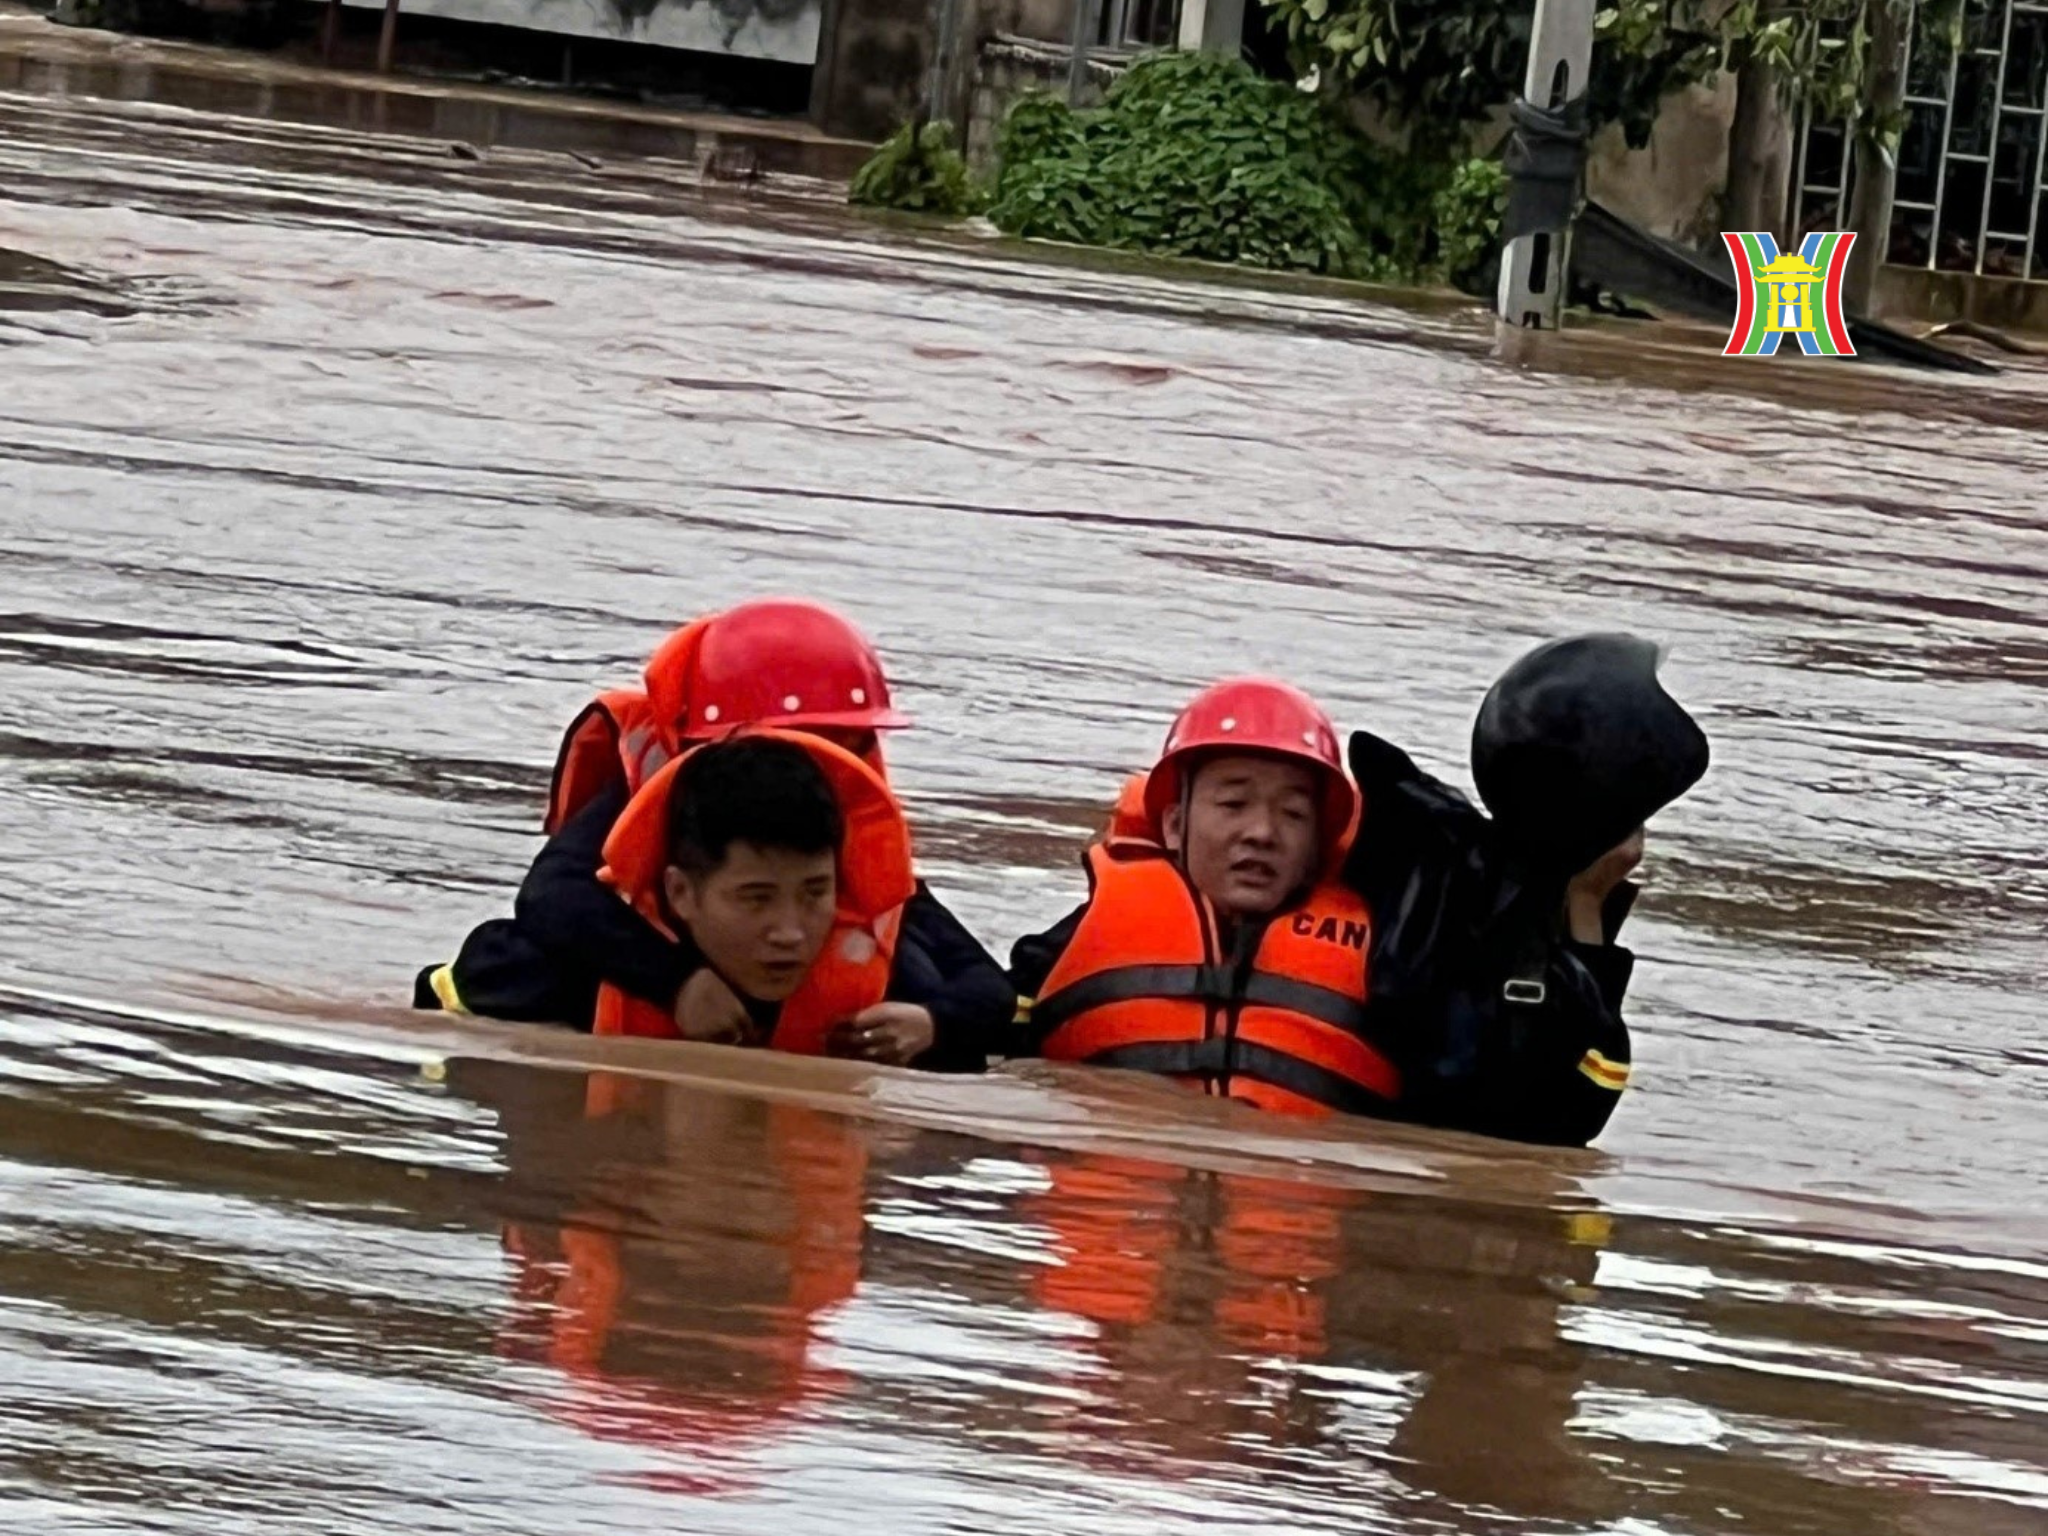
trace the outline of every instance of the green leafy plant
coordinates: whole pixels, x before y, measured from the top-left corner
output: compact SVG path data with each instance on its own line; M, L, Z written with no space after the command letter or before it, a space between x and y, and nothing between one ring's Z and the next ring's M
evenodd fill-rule
M1852 124L1860 136L1877 142L1888 155L1896 149L1903 126L1903 112L1871 113L1866 107L1871 74L1881 63L1872 56L1871 42L1883 11L1912 21L1916 34L1915 51L1945 59L1961 45L1967 17L1964 0L1912 0L1735 0L1723 22L1736 63L1751 58L1771 66L1792 99L1805 101L1819 119ZM1975 24L1988 23L1988 7L1975 6Z
M1263 0L1284 28L1297 61L1333 87L1353 93L1410 134L1414 148L1441 159L1463 149L1472 130L1522 88L1531 26L1531 6L1491 0ZM1596 123L1622 122L1633 143L1645 142L1663 95L1711 75L1721 62L1721 38L1712 28L1683 20L1689 8L1666 0L1619 0L1597 13L1595 53L1589 79L1589 109Z
M1645 144L1662 100L1676 91L1758 58L1775 69L1787 92L1827 119L1856 120L1873 65L1869 44L1876 12L1885 7L1904 12L1910 0L1609 0L1596 13L1595 44L1587 87L1588 112L1595 128L1618 122L1634 147ZM1417 148L1432 155L1457 153L1476 126L1522 89L1533 8L1523 0L1263 0L1284 31L1298 66L1316 69L1323 82L1361 98L1410 133ZM1964 0L1920 0L1922 37L1954 47Z
M983 202L962 155L954 148L950 124L934 122L921 126L910 122L885 141L857 172L850 187L849 200L857 205L956 217L976 213Z
M1427 211L1437 183L1365 139L1336 103L1262 77L1239 61L1205 53L1160 53L1141 58L1112 86L1101 108L1077 114L1052 97L1027 97L1013 107L999 134L991 219L1006 233L1273 268L1386 279L1417 270L1427 236Z
M1446 281L1467 293L1485 292L1488 274L1497 270L1507 198L1507 176L1501 164L1495 160L1475 159L1460 165L1434 200L1435 231L1439 262Z

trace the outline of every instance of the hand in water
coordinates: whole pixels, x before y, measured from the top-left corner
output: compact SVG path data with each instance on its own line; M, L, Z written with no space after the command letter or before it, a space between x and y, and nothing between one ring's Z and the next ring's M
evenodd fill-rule
M1571 881L1567 889L1566 916L1571 937L1580 944L1602 945L1607 942L1602 912L1607 898L1641 863L1645 849L1645 829L1640 828L1605 854Z
M753 1032L752 1021L738 996L716 973L707 967L697 971L678 992L674 1013L677 1028L683 1039L710 1043L751 1044Z
M835 1027L828 1039L828 1049L831 1055L903 1066L929 1050L935 1038L935 1026L930 1012L922 1006L886 1001L862 1011L852 1019Z

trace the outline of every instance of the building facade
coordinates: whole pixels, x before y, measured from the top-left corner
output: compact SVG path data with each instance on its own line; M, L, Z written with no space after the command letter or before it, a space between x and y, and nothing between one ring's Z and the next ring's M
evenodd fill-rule
M1917 14L1909 46L1905 121L1898 153L1894 206L1879 289L1881 310L2022 324L2048 324L2048 77L2048 0L1966 0L1958 47L1930 34L1930 17ZM1797 232L1844 227L1852 189L1853 155L1846 125L1807 118L1796 139L1791 217Z

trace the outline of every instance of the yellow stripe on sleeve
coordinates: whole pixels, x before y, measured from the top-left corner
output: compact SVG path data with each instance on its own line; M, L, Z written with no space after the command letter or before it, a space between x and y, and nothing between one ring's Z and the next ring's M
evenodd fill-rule
M1597 1050L1589 1049L1579 1064L1579 1071L1599 1086L1618 1093L1628 1086L1631 1070L1629 1064L1611 1061Z
M438 968L429 976L429 985L446 1013L465 1015L469 1013L460 996L455 982L452 963Z

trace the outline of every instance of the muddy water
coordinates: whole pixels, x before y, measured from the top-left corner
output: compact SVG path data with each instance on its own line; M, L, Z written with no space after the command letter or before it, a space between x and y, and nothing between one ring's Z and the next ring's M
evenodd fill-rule
M1508 369L1467 318L1069 264L847 225L814 207L711 199L656 167L616 169L117 104L0 95L0 247L27 254L0 271L0 798L0 1512L24 1529L194 1532L901 1531L2022 1532L2048 1521L2048 1050L2038 1036L2048 890L2046 389L2024 374L1976 390L1810 367L1731 392L1724 368L1602 337ZM1596 1154L1533 1153L1365 1126L1311 1132L1120 1082L1032 1071L975 1083L419 1022L388 1006L517 880L561 721L683 614L776 588L843 603L882 640L919 725L896 750L935 881L993 943L1054 918L1075 896L1074 842L1189 688L1223 669L1281 669L1453 776L1485 681L1538 636L1617 625L1670 642L1669 680L1715 733L1715 774L1654 832L1653 884L1635 928L1638 1082Z

